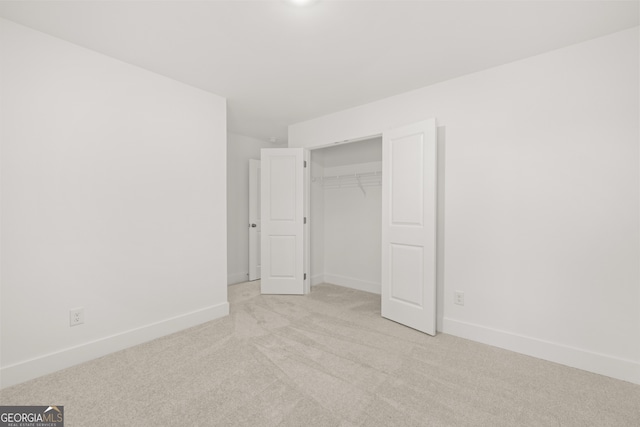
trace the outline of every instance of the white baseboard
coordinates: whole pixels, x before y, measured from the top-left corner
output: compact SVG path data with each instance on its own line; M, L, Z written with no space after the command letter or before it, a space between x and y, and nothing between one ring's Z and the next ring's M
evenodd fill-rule
M229 274L228 276L227 285L228 285L245 282L249 280L248 272L239 272L241 273Z
M324 276L322 275L318 275L316 276L312 276L311 279L311 286L314 286L325 282Z
M0 368L0 388L6 387L17 384L85 362L164 336L216 319L229 315L229 306L228 301L220 304L174 317L114 335L102 338L35 358Z
M324 274L324 282L354 289L377 294L381 294L381 284L343 276L331 274Z
M633 383L640 384L640 363L636 361L625 359L538 339L456 320L445 317L443 323L443 332L448 334L494 346L541 359L603 375Z

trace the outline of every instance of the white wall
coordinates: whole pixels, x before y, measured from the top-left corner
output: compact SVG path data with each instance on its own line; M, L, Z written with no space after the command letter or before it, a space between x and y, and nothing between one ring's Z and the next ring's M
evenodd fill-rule
M364 188L366 195L357 187L324 190L324 242L325 256L324 281L330 283L379 294L381 290L381 186L371 186ZM380 161L329 168L325 168L325 174L329 176L380 171L382 166Z
M339 141L382 133L386 129L432 117L438 118L446 152L440 158L444 173L444 229L444 273L439 272L439 330L640 384L639 169L639 60L638 27L615 34L294 125L289 128L289 146L320 147ZM454 290L465 291L465 306L453 305Z
M227 210L228 232L227 244L228 270L228 284L248 281L249 230L248 232L249 216L249 159L260 159L260 148L274 148L273 144L247 136L229 133L227 139Z
M1 385L7 386L228 314L226 279L226 101L222 98L4 20L0 20L1 62L0 97L2 151L1 192L2 235L1 288ZM85 325L69 327L69 309L84 307Z

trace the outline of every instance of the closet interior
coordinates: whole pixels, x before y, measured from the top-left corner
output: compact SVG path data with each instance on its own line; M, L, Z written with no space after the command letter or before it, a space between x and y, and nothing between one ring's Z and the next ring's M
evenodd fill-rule
M311 151L311 208L310 217L311 249L310 247L312 284L329 283L380 294L381 284L380 264L381 260L381 221L382 137L347 143Z

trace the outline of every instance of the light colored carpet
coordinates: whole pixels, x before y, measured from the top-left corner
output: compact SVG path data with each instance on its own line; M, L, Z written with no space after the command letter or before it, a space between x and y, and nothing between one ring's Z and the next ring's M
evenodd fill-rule
M260 296L258 281L230 286L231 316L0 391L2 405L64 405L67 426L513 426L640 426L640 386L442 334L432 338L380 317L380 296L331 285L315 286L310 296Z

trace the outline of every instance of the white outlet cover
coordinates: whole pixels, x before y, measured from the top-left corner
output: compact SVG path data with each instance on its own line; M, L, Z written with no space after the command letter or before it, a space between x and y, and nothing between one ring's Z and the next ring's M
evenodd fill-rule
M84 323L84 310L83 308L79 308L77 309L73 309L69 311L69 318L70 326L76 326Z
M458 305L464 305L464 292L460 291L455 291L454 298L454 303Z

